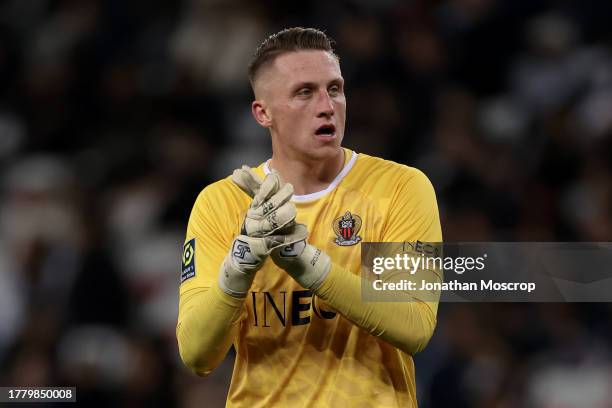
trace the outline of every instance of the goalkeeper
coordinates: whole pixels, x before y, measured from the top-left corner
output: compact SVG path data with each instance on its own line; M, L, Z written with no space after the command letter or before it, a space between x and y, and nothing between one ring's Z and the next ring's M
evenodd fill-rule
M434 190L425 175L419 170L342 148L346 109L343 78L328 36L316 29L290 28L271 36L258 48L248 70L255 97L251 107L256 122L270 130L273 158L255 168L242 167L229 177L207 186L198 196L190 217L183 251L177 336L181 358L197 375L207 375L223 360L232 344L236 350L235 364L226 406L247 407L296 406L417 406L413 355L425 347L436 325L437 301L416 298L409 302L362 302L360 277L361 242L442 241L441 230Z

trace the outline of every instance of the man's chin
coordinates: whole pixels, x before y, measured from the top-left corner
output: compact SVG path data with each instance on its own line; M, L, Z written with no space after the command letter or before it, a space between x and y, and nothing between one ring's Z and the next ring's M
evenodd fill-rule
M336 140L336 143L328 143L314 147L313 149L309 149L307 155L311 159L319 161L332 160L336 158L342 154L342 148L338 140Z

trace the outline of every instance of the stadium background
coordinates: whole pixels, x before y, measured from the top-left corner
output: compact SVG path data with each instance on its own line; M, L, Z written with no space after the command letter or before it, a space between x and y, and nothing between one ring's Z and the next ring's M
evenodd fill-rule
M80 405L108 407L222 407L231 371L231 356L212 376L204 380L190 374L179 362L174 334L181 246L191 205L202 187L243 163L255 165L270 155L268 136L250 117L250 94L245 67L254 48L267 35L289 25L317 26L335 38L347 84L348 114L345 146L422 168L437 189L445 241L612 241L612 98L612 3L608 1L484 0L302 2L219 0L182 1L4 0L0 10L0 385L77 385ZM612 407L612 306L608 304L443 304L436 333L427 350L416 358L421 407Z

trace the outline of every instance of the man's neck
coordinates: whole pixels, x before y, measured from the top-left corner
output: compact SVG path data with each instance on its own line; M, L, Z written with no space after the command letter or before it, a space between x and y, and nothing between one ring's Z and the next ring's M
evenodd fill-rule
M314 193L323 190L328 187L344 167L345 159L344 149L340 148L336 156L327 160L321 161L312 161L290 160L282 159L277 155L273 155L268 167L279 172L283 180L292 184L296 195L302 195Z

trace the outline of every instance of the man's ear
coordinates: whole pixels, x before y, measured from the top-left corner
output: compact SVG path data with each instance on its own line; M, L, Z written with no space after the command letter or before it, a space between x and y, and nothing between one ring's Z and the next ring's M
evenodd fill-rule
M265 103L261 100L256 100L252 102L252 113L254 117L258 124L264 127L269 128L271 125L271 117Z

